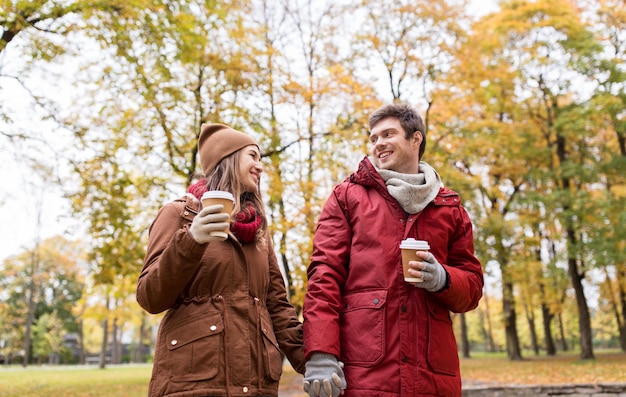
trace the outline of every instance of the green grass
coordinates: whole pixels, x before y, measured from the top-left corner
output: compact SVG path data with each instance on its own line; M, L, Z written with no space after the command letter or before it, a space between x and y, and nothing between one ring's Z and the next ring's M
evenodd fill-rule
M48 396L81 397L146 397L152 366L147 365L111 365L102 371L95 366L31 366L25 369L19 366L0 367L0 397L33 397ZM478 353L472 354L472 358L461 360L462 377L470 381L506 384L608 383L615 382L626 382L626 353L614 352L595 352L597 360L581 361L576 353L560 354L554 357L541 356L535 357L527 353L523 361L509 361L504 354L490 354ZM279 395L284 396L305 396L301 388L302 377L294 372L289 365L285 365Z
M32 366L25 369L21 367L1 367L0 372L0 397L33 397L37 396L90 397L141 397L147 396L148 384L151 372L151 365L126 365L122 366L109 366L102 370L95 366L48 366L44 367Z
M96 366L30 366L25 369L20 366L0 367L0 397L33 397L48 396L71 397L146 397L148 392L148 385L152 368L152 364L138 365L109 365L102 371ZM290 365L285 365L279 395L284 396L306 396L302 391L302 377L294 372Z

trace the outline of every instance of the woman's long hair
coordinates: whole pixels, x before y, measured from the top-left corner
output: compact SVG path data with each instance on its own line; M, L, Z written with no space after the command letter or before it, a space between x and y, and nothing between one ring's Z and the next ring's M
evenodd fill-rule
M233 194L235 201L231 218L231 222L234 222L235 217L240 211L245 210L248 205L252 205L257 213L262 219L262 223L256 233L256 238L257 242L264 243L264 238L267 227L267 223L264 209L264 205L260 191L259 186L255 192L244 192L242 188L242 184L239 172L240 155L241 149L222 159L211 173L206 176L208 190L216 190L227 191Z

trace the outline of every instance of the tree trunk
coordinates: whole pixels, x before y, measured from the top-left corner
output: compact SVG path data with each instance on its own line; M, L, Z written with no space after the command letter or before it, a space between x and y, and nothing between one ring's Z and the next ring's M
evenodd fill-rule
M491 321L489 305L489 297L485 292L483 299L485 310L485 317L483 318L483 322L486 322L486 328L484 328L484 335L486 343L486 349L490 352L496 352L495 342L494 341Z
M571 280L575 293L578 311L580 339L580 347L581 349L580 358L584 360L589 359L594 359L594 356L592 342L592 334L590 316L582 283L584 275L579 273L578 268L578 263L575 257L568 258L568 268ZM572 242L571 229L568 231L569 241Z
M296 289L293 282L289 263L290 263L286 253L287 249L287 241L286 232L282 231L280 236L278 250L280 254L281 261L288 297L290 299L296 295ZM285 208L284 202L281 197L276 204L283 224L287 218ZM301 304L292 301L297 314L300 315L302 309ZM278 177L282 178L281 172L278 172Z
M542 318L543 322L544 340L544 346L546 350L546 354L549 356L553 356L556 355L556 349L553 338L551 330L551 325L554 315L550 313L549 308L545 302L541 306Z
M507 353L510 360L522 360L522 356L517 332L515 304L513 294L513 284L508 282L503 282L503 317L505 325L506 343ZM503 271L503 279L505 278Z
M626 267L619 272L617 274L619 294L621 305L621 326L619 330L620 341L620 345L623 352L626 352Z
M79 322L78 327L78 338L79 358L79 362L81 365L85 365L86 360L85 359L84 338L83 322L82 318Z
M581 359L594 359L590 316L582 282L584 276L584 272L579 272L577 255L578 241L574 224L574 215L570 214L565 217L568 260L568 271L575 293L578 312L581 351L580 356ZM566 137L560 133L557 133L556 140L556 153L562 167L567 161L567 154ZM563 193L569 197L571 194L571 179L567 176L560 179ZM572 211L571 204L566 200L562 206L564 214L568 214Z
M39 248L39 243L38 240L32 252L31 259L31 267L30 267L28 295L27 310L25 325L23 348L24 354L22 364L23 367L27 367L30 358L32 338L32 325L34 321L36 301L35 296L37 290L36 285L37 270L38 266L39 258L38 252Z
M135 350L134 358L134 362L139 363L143 363L144 361L143 353L144 347L144 342L146 338L146 329L145 331L146 324L145 313L141 313L141 320L139 328L139 336L137 346Z
M558 318L559 328L559 339L561 347L561 350L565 352L569 350L569 346L566 339L564 329L563 322L562 313L559 313L557 317Z
M616 320L617 328L620 342L620 346L624 351L624 346L622 342L623 336L624 325L621 316L619 306L619 302L622 298L621 296L617 296L613 288L613 285L611 277L606 265L603 268L606 279L606 284L608 289L611 308ZM619 271L618 273L617 280L619 290ZM621 289L619 292L621 293Z
M99 360L99 368L103 370L106 366L107 349L108 343L108 320L104 319L102 323L103 329L103 335Z
M535 355L538 356L539 354L539 348L538 344L536 328L535 323L534 313L530 303L530 293L523 307L525 312L529 330L530 336L531 347Z
M32 325L35 320L35 314L37 299L35 295L39 293L36 280L39 272L40 260L40 253L39 253L41 241L39 231L41 230L43 205L43 191L35 195L36 200L35 204L36 212L36 234L35 245L32 251L28 297L27 310L24 339L24 354L22 366L25 367L28 365L31 353L32 335Z
M117 318L114 318L112 323L111 342L111 364L119 364L120 362L118 343L119 332L118 329Z
M286 253L287 251L287 241L286 232L283 231L280 237L279 250L285 278L286 288L288 292L288 299L296 295L296 291L292 281L291 270L289 264L289 260ZM280 216L283 223L287 219L284 202L281 197L277 203L279 211ZM298 315L300 312L300 308L296 308ZM282 177L280 173L278 177Z
M22 364L23 368L28 366L30 353L31 349L31 343L32 323L34 320L34 314L35 308L33 295L35 294L34 281L30 280L29 297L27 307L27 313L25 326L23 347L24 353Z
M108 348L108 320L106 317L103 321L103 335L99 360L99 368L103 370L106 366L106 359L108 351L107 346ZM110 308L110 300L109 296L106 297L105 308L106 314L108 315Z
M531 346L535 355L538 356L539 354L539 347L536 329L535 321L534 316L532 313L532 308L527 308L527 320L530 332Z
M543 324L544 340L544 346L546 350L546 354L549 356L556 356L556 348L553 337L551 329L552 321L554 318L554 314L551 312L546 300L545 286L542 282L540 285L540 294L542 302L541 307L542 320Z

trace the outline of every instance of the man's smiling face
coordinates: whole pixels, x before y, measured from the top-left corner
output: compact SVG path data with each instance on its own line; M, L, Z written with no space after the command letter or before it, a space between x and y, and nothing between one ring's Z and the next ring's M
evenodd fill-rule
M402 173L411 174L419 173L419 148L422 138L421 133L415 133L408 141L405 136L405 132L398 119L391 117L380 120L371 130L370 135L370 153L374 159L375 165L380 169L390 170Z

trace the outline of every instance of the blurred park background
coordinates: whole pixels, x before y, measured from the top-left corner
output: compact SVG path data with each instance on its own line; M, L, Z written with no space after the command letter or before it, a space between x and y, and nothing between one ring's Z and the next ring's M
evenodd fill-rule
M312 239L320 209L334 185L350 175L368 148L367 115L383 104L399 100L416 106L425 119L428 143L424 160L436 168L447 186L458 191L474 222L477 255L483 263L487 282L482 300L476 311L453 317L461 357L498 353L513 363L531 357L575 356L593 362L599 350L626 353L626 6L623 0L466 1L462 0L278 0L226 1L102 0L32 1L0 0L0 364L22 365L150 363L158 316L148 315L137 305L133 294L145 251L147 230L160 205L183 194L199 167L195 147L202 122L223 122L253 135L260 142L265 169L262 183L276 249L294 305L301 310Z

